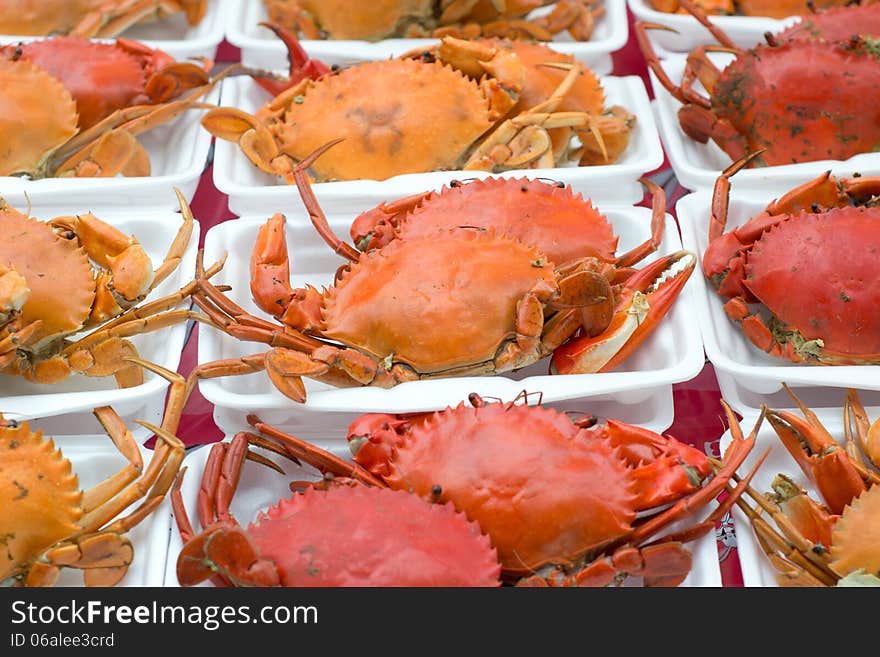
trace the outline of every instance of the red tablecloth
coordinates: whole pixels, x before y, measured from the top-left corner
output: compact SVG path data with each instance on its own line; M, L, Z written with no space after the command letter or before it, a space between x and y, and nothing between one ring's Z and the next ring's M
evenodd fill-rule
M719 438L728 429L720 405L720 394L712 366L707 363L700 375L691 381L673 386L675 421L667 433L717 456ZM214 187L212 166L208 166L203 174L192 204L194 214L200 220L202 240L211 227L235 216L229 210L226 197ZM212 405L196 391L186 409L180 427L181 438L191 445L209 443L222 439L223 435L214 423ZM730 516L724 518L716 532L724 586L742 586L742 578L736 553L735 537ZM629 40L624 48L613 55L613 74L618 75L639 75L651 93L645 63L631 29ZM674 215L674 202L685 192L669 174L668 162L652 174L665 183L670 211ZM197 328L190 335L183 353L179 370L184 375L188 374L197 362ZM217 61L237 61L239 52L224 42L218 53Z

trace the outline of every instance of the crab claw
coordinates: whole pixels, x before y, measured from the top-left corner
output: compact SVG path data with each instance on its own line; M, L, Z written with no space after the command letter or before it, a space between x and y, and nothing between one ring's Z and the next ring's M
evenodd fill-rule
M260 25L271 29L285 45L288 51L289 69L287 79L279 79L267 76L254 76L255 81L268 92L276 96L306 79L317 79L332 69L320 60L310 58L294 34L281 26L270 22L261 22Z
M597 336L581 336L568 341L555 350L551 364L553 370L561 374L572 374L610 371L631 354L651 333L679 295L696 266L696 258L692 252L682 250L656 260L631 276L627 281L616 305L613 318L607 329ZM658 283L664 274L685 257L690 257L691 262L672 276Z
M864 480L845 451L821 423L816 415L806 407L784 383L786 390L799 407L804 417L785 411L768 411L767 417L781 441L807 477L814 481L819 492L832 513L840 515L846 505L865 490Z
M260 558L253 544L243 529L237 526L218 525L198 535L184 545L177 562L177 574L181 586L193 586L220 574L237 585L268 586L278 586L279 576L274 564Z

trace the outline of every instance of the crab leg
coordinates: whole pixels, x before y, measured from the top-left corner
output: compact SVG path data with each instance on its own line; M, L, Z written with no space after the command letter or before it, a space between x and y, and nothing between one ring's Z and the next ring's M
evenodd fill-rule
M666 198L665 191L658 185L646 177L641 177L640 181L648 190L652 198L651 238L618 257L615 262L616 267L629 267L639 262L652 253L656 251L662 240L663 233L665 229L666 205Z
M648 29L662 30L677 33L674 29L661 24L641 21L635 21L634 28L638 43L648 66L663 87L677 100L683 104L694 103L707 109L711 108L711 100L694 93L690 95L686 93L682 85L675 84L667 74L647 34ZM688 74L686 68L685 77Z
M71 35L89 38L111 38L121 33L146 18L155 15L172 14L181 10L185 12L189 25L194 26L200 22L207 10L207 0L123 0L123 2L111 2L87 14L71 31Z
M311 59L294 34L279 25L268 22L262 22L258 24L273 31L286 47L289 65L287 78L283 80L262 75L254 75L254 80L274 97L307 79L316 80L331 71L330 67L318 59Z
M420 206L426 200L432 196L435 192L429 191L411 195L388 203L384 202L372 209L361 213L352 223L350 235L356 247L363 252L373 249L381 248L390 242L394 235L394 231L405 216ZM455 186L455 181L450 185Z
M865 410L859 399L857 391L849 388L847 395L847 403L844 410L849 411L845 416L845 426L847 433L851 434L850 423L850 414L856 426L856 435L860 446L865 455L876 467L880 467L880 420L870 423ZM848 448L847 451L856 463L857 466L861 464L861 460L855 460L857 450ZM880 483L880 476L874 476L870 479L873 484Z
M614 316L610 325L604 332L595 337L585 336L574 338L554 351L551 365L557 372L565 374L607 371L615 367L632 353L652 332L677 298L695 268L696 259L691 252L680 251L654 261L628 279L616 306ZM660 277L684 257L691 257L691 262L671 277L658 284ZM647 292L652 286L657 286L653 291Z
M840 514L846 505L866 489L866 484L854 463L821 423L815 413L808 409L787 385L783 384L786 390L798 406L805 418L786 411L777 412L772 410L768 415L768 419L782 442L807 477L814 481L821 495L834 514Z

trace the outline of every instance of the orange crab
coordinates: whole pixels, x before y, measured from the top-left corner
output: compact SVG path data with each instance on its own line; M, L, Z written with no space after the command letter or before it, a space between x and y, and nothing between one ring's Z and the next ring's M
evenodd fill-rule
M87 491L81 491L70 463L50 440L44 440L42 431L32 431L28 422L15 423L0 417L0 498L3 502L0 526L4 549L0 555L0 586L53 586L64 568L81 569L85 586L113 586L123 578L134 558L134 549L126 534L156 509L173 483L185 452L185 445L175 437L185 383L180 375L135 359L133 364L145 366L169 380L173 386L161 428L140 422L157 435L159 442L146 469L136 442L116 412L110 407L96 408L94 414L118 450L130 462L125 468ZM139 505L123 518L117 516L139 500Z
M341 386L374 385L389 388L401 382L427 378L502 373L524 367L552 353L579 329L584 333L556 365L562 373L594 372L624 357L648 335L668 309L691 273L687 269L657 284L676 263L692 255L684 250L659 259L627 278L616 292L612 287L614 267L596 258L582 257L557 265L538 248L499 231L462 226L411 239L395 239L380 249L362 253L334 235L310 188L306 170L327 146L299 164L293 175L316 230L333 250L349 260L331 288L320 291L311 286L294 290L290 285L283 215L275 214L260 230L251 258L251 290L256 304L279 320L280 325L251 316L205 279L193 299L222 330L240 339L269 343L274 349L249 357L203 364L194 370L191 380L266 370L272 383L292 400L305 401L304 376Z
M714 529L715 522L744 490L752 475L704 520L674 533L657 537L669 524L699 511L719 493L754 446L754 432L747 438L739 434L726 453L723 464L714 471L704 454L675 440L632 425L611 420L597 425L594 417L573 422L566 414L543 407L511 402L488 403L472 393L469 404L409 417L367 415L355 421L348 434L355 465L280 431L251 416L247 419L260 434L272 438L291 456L319 468L324 474L414 493L437 503L449 503L480 525L498 551L504 580L522 586L618 586L629 576L641 577L647 586L678 586L691 570L691 554L683 545ZM725 407L733 426L737 426L734 414Z
M599 80L579 63L547 49L515 42L473 43L447 37L436 51L384 61L368 62L324 74L298 51L295 37L280 28L272 26L291 49L291 75L286 81L263 80L276 95L253 116L235 108L217 108L204 115L202 125L215 136L237 143L250 160L263 171L290 180L293 168L306 156L332 139L345 139L339 147L315 164L312 174L316 181L368 179L383 180L401 174L456 169L496 171L560 166L573 163L611 163L620 158L636 119L622 108L605 109ZM522 49L548 65L537 66L516 54ZM571 144L572 129L583 139L581 148ZM306 66L317 79L302 76ZM570 111L561 107L572 96ZM519 106L520 99L528 99L529 107Z
M693 3L707 14L756 16L780 19L809 13L815 9L844 6L852 3L852 0L693 0ZM688 13L677 0L649 0L649 4L656 10L667 13Z
M567 30L576 41L590 40L596 20L606 13L601 0L443 0L439 3L432 0L379 0L368 5L358 0L263 0L271 21L292 30L299 30L307 39L353 39L373 41L397 37L452 36L472 38L482 35L550 41L555 34ZM529 18L531 11L553 4L552 11L541 16Z
M725 233L731 177L748 162L748 157L729 166L716 182L709 228L709 244L703 257L703 272L725 300L725 313L741 326L747 338L760 349L776 357L822 365L854 365L880 362L880 321L876 309L879 298L876 287L867 283L877 270L875 253L880 247L880 210L875 203L880 184L878 177L834 178L829 171L783 195L743 225ZM762 316L761 308L772 314L768 321ZM754 311L749 304L760 304Z
M190 239L194 220L185 199L179 194L183 223L162 264L154 271L151 261L138 241L90 214L57 218L44 222L17 211L0 198L0 373L23 376L36 383L56 383L76 372L99 377L113 374L122 388L142 384L142 371L125 360L136 354L135 347L124 338L202 315L182 310L166 312L192 291L189 287L142 307L143 299L176 269ZM70 339L87 330L92 332L77 340Z
M211 64L206 60L199 64L176 62L167 54L131 40L119 40L114 44L94 43L81 38L60 37L0 48L0 116L0 139L6 146L0 153L0 176L22 175L34 178L69 176L114 176L118 174L142 176L150 175L150 159L135 136L172 120L187 109L207 107L196 100L211 90L218 79L211 80L206 70Z
M454 509L451 504L433 504L405 491L391 491L358 483L356 479L313 485L298 481L295 487L301 494L281 500L260 515L246 528L240 526L229 511L246 458L280 471L280 467L252 449L259 446L297 462L297 458L276 442L242 432L228 442L213 445L206 464L198 496L198 510L202 531L198 534L192 527L180 490L183 475L181 471L171 495L172 507L184 545L177 559L178 583L188 587L209 579L219 586L384 586L388 587L463 586L498 587L500 567L495 549L476 523Z
M767 417L785 447L806 476L816 487L825 503L812 499L804 489L787 476L780 475L773 481L773 495L763 495L751 489L747 493L775 523L778 529L742 499L738 503L749 518L761 546L779 573L777 579L781 586L817 586L837 584L841 579L859 572L880 578L880 470L880 421L871 423L855 389L848 390L844 410L845 445L839 444L815 415L785 386L804 416L789 412L768 411Z
M880 95L880 76L870 40L857 39L844 43L829 38L797 39L771 37L768 42L749 49L738 48L729 37L688 0L681 3L714 35L720 45L701 46L689 55L681 83L677 85L667 75L647 36L647 29L670 29L662 25L638 22L635 27L640 46L659 83L682 105L678 113L681 130L700 144L713 140L733 161L760 150L762 157L751 160L752 165L771 166L830 159L845 160L858 154L872 152L880 140L880 111L875 101ZM715 50L735 54L735 59L721 71L707 55ZM708 92L708 97L692 88L697 79Z
M139 22L161 19L176 13L184 12L189 25L197 25L205 15L209 0L0 0L0 34L43 36L54 34L67 34L91 38L112 38Z

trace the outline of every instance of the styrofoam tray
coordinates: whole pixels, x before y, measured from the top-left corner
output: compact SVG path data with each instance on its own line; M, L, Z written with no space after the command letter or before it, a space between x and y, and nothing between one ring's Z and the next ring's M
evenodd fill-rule
M149 402L151 410L163 399L168 384L163 378L146 371L143 385L125 389L117 389L114 377L97 378L74 374L64 381L53 385L30 383L22 377L0 375L0 411L9 419L26 419L86 411L98 406L112 405L123 417L140 410ZM70 204L62 208L33 205L30 214L44 220L78 211L89 211L128 234L136 235L150 257L155 267L159 266L181 223L180 214L165 210L128 210ZM183 323L155 332L131 337L142 358L176 372L188 329L187 324ZM147 301L172 293L194 278L195 257L199 240L199 225L196 221L190 242L179 267L148 296ZM170 188L162 194L177 199Z
M155 587L163 585L171 523L170 506L167 497L153 512L127 534L134 548L134 559L125 576L116 587ZM128 462L116 449L106 434L95 433L83 435L50 433L41 421L31 423L31 429L43 428L45 438L51 437L71 463L73 472L78 476L81 490L86 490L111 476L126 466ZM83 587L82 572L71 568L66 568L61 571L57 586ZM140 447L145 468L152 457L152 450ZM122 517L135 509L142 500L138 500L116 517ZM100 431L100 425L93 419L96 431Z
M245 65L274 70L287 68L287 51L277 37L267 28L259 26L259 22L268 20L268 15L262 2L258 0L228 0L226 39L241 49L242 61ZM611 54L624 46L628 38L628 21L624 0L604 0L607 13L597 21L591 41L576 41L566 32L556 35L551 47L561 52L572 55L600 74L610 73L612 68ZM438 39L388 39L378 42L347 40L302 40L302 44L311 57L319 58L329 65L337 64L342 65L358 61L383 59L397 56L408 51L437 43ZM549 12L552 6L534 11L535 16Z
M693 292L696 298L694 309L702 334L707 355L719 374L725 373L746 390L759 395L768 395L781 391L782 381L795 388L823 386L828 387L852 387L880 391L880 366L826 366L794 363L786 359L773 357L754 346L736 324L728 318L723 308L723 300L708 283L700 270L694 273ZM711 192L701 191L679 199L676 208L684 246L698 254L702 267L702 256L708 245L708 219L711 203ZM754 191L744 192L737 187L738 174L733 180L727 229L733 229L758 213L769 203L780 196L785 190L775 187L761 193ZM810 176L805 176L795 184L806 182ZM846 175L845 171L839 170L839 175Z
M313 469L301 468L280 458L272 458L284 468L286 476L268 470L263 466L247 460L244 466L236 495L231 506L232 515L244 526L256 518L258 513L281 499L292 496L288 483L294 480L313 480L317 478ZM688 545L693 555L693 569L681 587L720 587L722 583L714 531ZM181 491L186 509L195 530L200 530L196 506L199 487L211 446L203 446L187 455L184 464L187 468ZM182 542L176 525L172 519L172 530L168 548L164 586L169 587L179 586L176 571L177 559L182 548ZM350 453L345 445L333 447L320 445L343 458L350 459ZM671 526L669 531L675 531L683 526L683 520ZM213 586L209 581L198 586Z
M649 38L661 57L676 52L691 52L696 46L717 43L715 37L690 14L670 14L653 9L649 0L628 0L629 8L638 20L657 23L673 28L677 33L660 30L648 30ZM764 40L764 33L768 31L774 33L782 30L796 22L798 18L775 19L751 16L709 16L710 20L724 31L740 47L749 48Z
M773 478L778 474L786 474L806 489L815 500L822 501L815 487L803 473L781 442L770 424L765 421L759 431L754 449L738 473L744 476L768 447L771 451L752 481L752 487L763 494L770 491ZM758 543L748 518L737 506L733 510L737 544L737 551L742 573L744 585L748 587L777 587L776 572ZM828 411L820 414L820 420L836 440L843 443L843 405L847 391L838 391L833 400L838 404L835 414ZM754 425L758 415L750 415L741 421L742 432L747 435ZM880 416L880 407L867 406L869 399L860 394L869 417L873 420ZM728 430L721 438L721 449L725 449L732 439ZM756 503L745 495L746 501L754 508ZM799 415L800 411L788 408Z
M705 144L701 144L690 138L681 129L678 119L678 113L681 103L670 95L651 72L650 76L655 96L653 104L662 141L674 172L682 186L692 190L711 188L722 171L732 163L732 159L711 140ZM736 174L736 185L741 189L763 189L770 185L779 185L788 190L799 182L815 177L830 169L846 169L866 175L880 175L880 153L861 153L845 161L835 160L822 160L795 164L745 169ZM663 66L673 83L680 83L686 62L686 56L676 55L664 60ZM722 69L732 60L733 56L726 53L709 53L711 59ZM697 82L695 89L704 94L703 87Z
M33 180L10 176L0 177L0 195L12 204L24 206L28 198L33 205L58 204L61 197L69 207L66 213L70 214L72 207L87 205L97 206L150 207L174 209L179 207L173 187L179 188L187 199L191 200L206 166L212 138L201 126L200 121L206 110L189 110L168 123L137 136L149 155L153 174L147 177L79 178L52 178ZM207 103L218 104L220 99L220 89L216 88L202 100Z
M143 42L151 47L161 49L177 59L196 57L214 58L218 45L223 41L226 19L221 6L228 0L209 0L207 11L202 21L197 26L189 26L182 12L161 21L139 24L128 29L119 36ZM18 35L0 35L0 45L40 39L45 37L26 37Z
M690 319L689 305L692 292L689 281L669 315L650 338L632 356L613 372L581 375L549 375L547 358L510 376L462 377L407 382L388 389L373 387L338 388L306 379L307 400L305 410L352 412L409 412L435 409L458 403L472 392L511 400L523 389L543 392L545 402L550 402L605 395L625 403L638 403L645 400L655 389L693 378L703 368L704 358L698 330ZM231 285L230 297L249 312L268 318L252 301L249 285L249 256L258 230L268 217L266 213L220 224L206 234L205 258L211 262L225 252L231 254L224 268L215 279L215 283ZM341 261L319 237L300 211L289 215L286 227L293 286L330 284ZM261 409L288 409L295 404L275 389L264 374L202 380L199 385L205 397L218 406L249 411ZM619 251L623 252L648 238L651 212L648 208L599 205L620 236ZM239 341L216 330L200 327L199 363L265 352L266 345ZM667 217L666 231L658 255L675 252L680 246L674 221ZM356 213L328 215L329 223L338 236L347 236L350 224Z
M619 103L638 117L628 148L616 164L596 166L577 166L504 172L505 177L529 176L550 178L570 183L578 191L590 193L612 190L625 202L641 201L643 190L637 178L663 165L663 153L644 83L638 76L601 78L608 107ZM219 190L229 195L230 209L239 215L269 207L276 208L299 197L295 186L286 184L282 179L260 171L242 152L238 144L218 139L215 146L214 181ZM319 183L312 186L320 201L362 204L371 200L379 202L416 193L459 179L491 176L489 172L451 171L399 175L384 181L364 180ZM234 78L223 80L223 104L253 113L270 98L251 78Z

